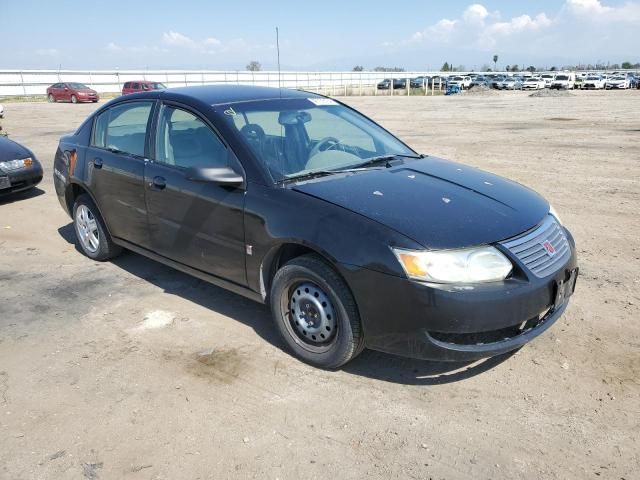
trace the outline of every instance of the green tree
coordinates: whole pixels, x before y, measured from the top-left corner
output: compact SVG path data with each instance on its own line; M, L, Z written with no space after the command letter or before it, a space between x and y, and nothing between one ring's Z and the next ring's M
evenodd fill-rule
M254 60L254 61L249 62L246 67L246 70L251 71L260 71L262 67L260 63L259 62Z
M519 68L517 64L515 64L511 66L510 69L511 72L519 72Z
M536 69L534 66L530 66L527 68L527 72L528 71L532 73L533 73L537 70Z
M554 66L553 66L548 70L551 71L555 71L558 69Z
M364 67L360 65L354 66L352 71L356 72L360 72L364 71Z
M497 54L493 56L494 70L498 71L497 70L497 63L499 58Z
M451 71L451 68L448 62L445 62L442 66L440 70L444 72L448 72Z

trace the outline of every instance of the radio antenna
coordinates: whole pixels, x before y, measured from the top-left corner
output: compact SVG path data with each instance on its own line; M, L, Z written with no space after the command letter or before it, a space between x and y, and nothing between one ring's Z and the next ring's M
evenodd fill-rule
M276 27L276 41L277 57L278 77L278 88L281 89L281 73L280 60L279 39L279 30L277 26ZM280 93L280 97L282 95L281 91Z

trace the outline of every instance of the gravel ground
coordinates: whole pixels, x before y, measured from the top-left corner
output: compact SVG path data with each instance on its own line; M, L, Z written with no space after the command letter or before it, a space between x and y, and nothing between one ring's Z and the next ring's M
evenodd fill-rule
M31 147L45 165L45 179L34 193L0 201L0 478L15 479L335 478L457 478L633 479L640 472L639 237L640 91L579 92L568 98L531 98L523 92L505 92L495 96L351 98L346 99L421 151L478 166L532 186L552 202L577 240L581 270L576 293L564 317L549 331L517 353L468 365L422 362L367 352L337 373L307 367L284 352L266 308L129 252L110 263L96 264L75 251L73 231L54 194L51 172L57 137L74 128L96 105L46 104L7 104L4 126L14 139Z

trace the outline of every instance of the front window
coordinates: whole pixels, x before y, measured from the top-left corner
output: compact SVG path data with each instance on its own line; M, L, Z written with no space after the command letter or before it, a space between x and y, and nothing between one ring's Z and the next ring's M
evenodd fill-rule
M417 156L414 152L393 136L358 113L328 98L311 98L307 99L289 99L246 102L222 106L220 110L224 118L238 133L239 137L268 171L276 182L302 176L310 173L354 168L376 157L390 155Z
M170 106L163 106L159 117L156 144L156 161L168 165L179 168L202 167L219 167L226 166L228 158L226 148L214 132L198 117L191 112Z
M157 90L166 89L167 87L162 83L158 82L154 82L150 85L152 85L152 89Z

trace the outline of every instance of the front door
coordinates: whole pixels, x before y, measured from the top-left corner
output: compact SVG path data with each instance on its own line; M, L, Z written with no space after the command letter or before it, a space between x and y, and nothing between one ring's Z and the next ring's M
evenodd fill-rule
M187 178L188 168L228 166L228 149L210 126L195 113L184 108L163 104L159 113L156 134L154 159L145 166L145 183L150 237L153 250L157 253L191 267L242 285L246 285L243 212L244 206L244 190L221 186L214 183L194 181Z
M123 103L119 103L102 113L96 118L91 143L87 151L88 182L96 200L99 209L112 235L144 247L149 247L149 241L144 182L145 156L147 145L147 131L154 101L131 101Z

